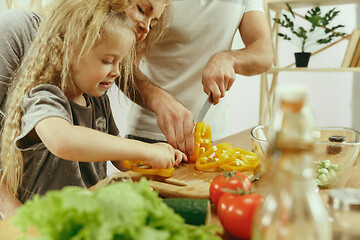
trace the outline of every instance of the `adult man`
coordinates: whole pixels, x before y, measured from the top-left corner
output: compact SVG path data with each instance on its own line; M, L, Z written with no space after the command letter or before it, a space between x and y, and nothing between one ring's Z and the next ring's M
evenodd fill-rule
M202 104L211 92L214 105L207 116L205 122L211 126L214 140L226 136L227 126L227 103L223 100L219 101L231 87L235 79L235 73L247 76L257 75L271 68L273 56L270 36L267 22L263 12L261 0L172 0L174 12L173 19L161 41L154 46L147 60L140 67L141 71L137 71L137 85L147 109L134 104L130 110L128 137L147 141L156 140L165 140L175 147L189 155L193 153L194 143L192 132L194 117L198 114ZM235 50L230 50L234 36L238 29L246 48ZM150 84L149 79L155 84Z

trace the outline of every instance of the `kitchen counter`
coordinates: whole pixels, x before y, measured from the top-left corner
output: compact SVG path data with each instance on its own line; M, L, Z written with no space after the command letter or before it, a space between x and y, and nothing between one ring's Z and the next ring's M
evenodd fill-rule
M213 145L224 142L228 142L235 147L239 147L250 150L252 149L252 144L250 134L250 129L240 132L220 140L214 142ZM11 224L11 219L8 219L0 221L0 239L12 240L19 236L20 232ZM352 170L348 175L347 178L342 187L360 188L360 168L358 167ZM265 196L269 188L270 178L269 174L264 174L259 180L255 180L253 183L256 192ZM216 209L213 205L212 210L212 214L211 223L221 226L220 222L216 214ZM327 203L328 193L327 195L328 190L320 190L321 196L325 204ZM232 240L234 238L225 233L222 239ZM33 236L36 232L35 228L31 230L29 234ZM355 164L360 163L359 156Z

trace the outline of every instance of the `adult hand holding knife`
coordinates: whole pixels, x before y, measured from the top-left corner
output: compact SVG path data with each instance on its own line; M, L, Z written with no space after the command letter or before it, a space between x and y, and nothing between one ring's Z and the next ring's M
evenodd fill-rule
M206 115L210 108L213 104L215 105L219 103L220 98L224 97L226 91L230 90L234 82L236 77L235 72L231 65L224 61L223 53L219 53L212 56L208 62L204 71L202 75L202 83L204 88L204 92L209 95L209 96L204 103L196 119L193 130L193 134L195 129L196 123L203 121ZM218 66L220 62L226 63L219 68Z
M209 60L202 75L202 83L204 92L209 96L202 108L197 116L192 113L193 118L189 121L190 116L188 114L186 118L179 117L181 124L176 124L175 133L179 133L172 136L176 136L176 140L170 136L172 134L166 134L167 129L162 130L170 143L175 147L185 152L189 156L193 154L194 148L194 127L198 121L203 121L211 105L217 105L221 99L225 96L226 91L230 90L236 78L233 66L226 56L225 57L222 51L220 53L213 55ZM167 119L170 111L176 116L181 116L181 111L177 108L170 107L166 113ZM196 122L192 120L196 117ZM189 124L193 124L192 129Z

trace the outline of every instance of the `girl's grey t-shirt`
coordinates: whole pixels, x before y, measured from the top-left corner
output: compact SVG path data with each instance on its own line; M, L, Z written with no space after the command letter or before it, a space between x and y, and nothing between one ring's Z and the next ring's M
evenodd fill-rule
M19 199L24 202L29 199L35 194L43 194L50 190L57 190L61 189L65 186L78 186L87 188L95 184L100 180L106 178L106 162L81 162L65 160L55 156L47 149L43 143L39 143L32 145L28 144L26 137L39 121L49 117L61 117L74 125L78 125L90 128L106 133L114 135L120 135L113 118L108 97L105 93L102 97L93 97L84 95L87 102L87 107L81 106L68 100L60 89L56 86L48 84L42 84L32 89L24 98L23 107L24 114L22 118L22 129L21 134L15 141L17 147L22 151L24 162L24 172L22 184L19 190Z

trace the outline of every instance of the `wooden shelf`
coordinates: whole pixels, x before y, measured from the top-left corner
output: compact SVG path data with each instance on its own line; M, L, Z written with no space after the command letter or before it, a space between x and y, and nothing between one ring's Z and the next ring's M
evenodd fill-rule
M286 4L287 3L289 3L292 8L298 8L316 6L336 5L349 4L360 4L360 0L300 0L302 1L296 0L267 0L267 7L272 10L276 10L287 9Z
M306 68L295 68L295 63L287 66L279 67L278 60L277 51L279 43L279 37L277 34L279 30L279 25L275 24L270 17L271 16L270 12L274 11L276 16L279 17L282 10L287 10L286 2L294 9L299 8L311 8L317 6L331 6L349 4L360 4L360 0L264 0L264 10L270 26L271 34L274 40L273 44L275 56L274 63L274 67L261 75L259 117L259 125L269 124L271 122L275 99L275 90L278 80L280 72L323 72L321 73L330 72L334 73L341 72L348 72L353 73L360 72L360 67L336 68L325 68L327 67L319 68L308 67ZM325 50L329 47L341 41L346 38L343 38L335 42L312 54L313 55L321 51Z
M272 74L270 73L287 72L360 72L360 67L338 68L310 68L312 67L304 68L288 68L274 67L265 73Z

